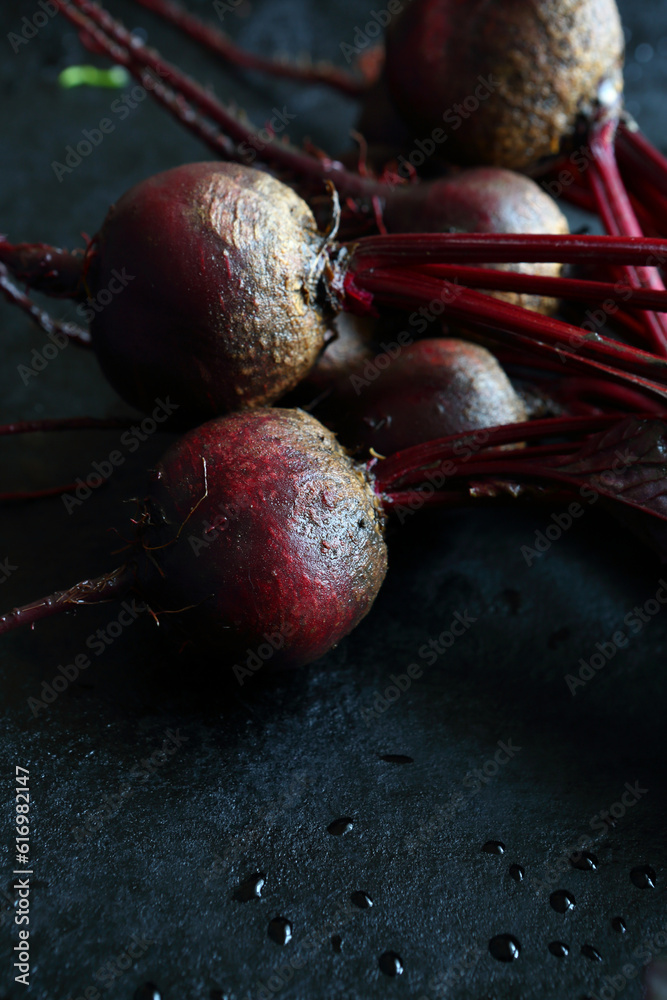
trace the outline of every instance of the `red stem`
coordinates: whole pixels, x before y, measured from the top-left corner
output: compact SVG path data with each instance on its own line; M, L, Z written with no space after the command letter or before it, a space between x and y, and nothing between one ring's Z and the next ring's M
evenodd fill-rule
M484 436L483 449L497 448L510 444L517 444L549 436L572 434L586 436L614 425L619 421L619 414L607 414L598 416L550 418L474 431L465 432L417 445L399 452L379 462L375 460L368 463L380 492L390 492L393 487L423 481L423 471L453 457L461 462L459 445L478 447L475 437Z
M323 83L350 97L361 98L369 87L369 81L356 77L329 64L300 65L286 61L267 59L245 51L236 46L229 37L213 25L205 23L177 4L168 0L135 0L139 5L157 14L197 42L238 67L268 73L274 76L311 83Z
M403 233L362 237L350 244L354 249L355 264L365 267L411 264L458 263L530 263L541 262L581 264L588 263L631 264L644 263L648 257L655 257L657 262L667 261L667 240L613 236L475 233L438 233L432 234Z
M667 361L619 342L499 300L479 292L469 291L458 285L438 281L415 272L400 275L390 269L348 274L345 284L353 302L357 302L358 291L372 294L380 303L404 309L424 307L428 309L438 303L438 312L493 336L520 342L531 350L567 358L582 368L595 367L624 381L629 381L646 391L655 392L663 398L667 395Z
M126 595L134 587L135 571L129 566L123 566L96 579L83 581L65 591L58 592L25 606L13 610L0 618L0 636L24 625L32 626L39 621L67 611L77 606L101 603L118 599Z
M629 188L636 203L642 206L645 219L642 223L645 235L665 235L667 231L667 199L648 181L643 179L631 158L627 158L623 149L618 147L619 161L623 171L623 179Z
M454 265L436 264L419 266L420 273L451 281L457 281L471 289L484 289L545 296L600 303L607 301L624 303L626 307L647 308L667 312L667 292L641 289L618 291L612 283L501 271L479 267L469 267Z
M100 430L124 428L132 426L132 422L128 420L80 417L71 418L52 418L17 422L0 426L0 436L42 432L52 432L82 430Z
M89 332L73 323L56 321L48 312L40 307L14 285L4 264L0 264L0 290L4 296L11 304L16 305L30 317L47 335L61 339L65 337L79 347L91 347L91 338Z
M589 173L592 190L605 226L610 234L637 237L644 235L634 212L618 169L614 149L614 141L617 125L616 121L611 120L591 127L590 145L593 159ZM642 267L624 269L631 287L664 290L664 285L658 271L648 266L645 261ZM643 318L656 351L667 358L667 319L652 312L644 312Z
M91 0L54 0L60 11L82 31L92 37L100 48L115 59L115 48L109 45L108 39L125 48L134 63L151 70L179 94L191 101L226 133L238 145L232 157L245 164L254 162L257 156L257 141L254 132L247 124L243 123L207 91L161 57L156 51L146 48L117 21ZM293 148L273 137L266 143L262 142L262 160L292 176L322 185L326 180L332 180L341 192L348 196L371 199L383 190L379 181L350 172L339 162L324 158L316 158ZM84 17L77 15L76 10L83 12ZM245 153L240 147L247 146Z
M151 71L142 67L133 61L127 49L117 45L75 10L71 10L60 0L54 0L64 16L79 28L81 41L90 52L111 58L115 63L124 67L158 103L168 111L184 127L222 159L236 161L238 157L235 144L201 116L183 97L161 83Z
M36 491L23 491L8 493L0 493L0 503L4 503L22 502L49 498L62 495L66 493L75 491L80 484L75 483L59 487L54 487Z
M667 416L667 404L650 398L625 386L617 385L599 379L576 376L563 379L555 383L553 381L541 383L541 387L548 395L553 393L553 398L569 407L580 401L588 399L598 404L626 410L632 413L641 412L651 412L655 415Z
M4 237L0 237L0 263L6 266L17 280L36 290L53 297L68 298L79 298L84 293L82 285L85 277L86 255L84 251L76 251L72 252L41 243L32 243L11 244Z
M667 198L667 158L633 125L622 123L619 128L617 141L624 154L631 156L637 169L641 172L641 176L651 183L663 196Z

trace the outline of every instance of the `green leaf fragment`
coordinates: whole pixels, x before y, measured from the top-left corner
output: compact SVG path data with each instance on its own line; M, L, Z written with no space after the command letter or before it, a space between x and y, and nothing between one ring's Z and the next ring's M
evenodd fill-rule
M59 74L58 82L61 87L67 89L79 86L85 86L115 89L120 89L126 86L130 81L130 75L123 66L115 66L109 69L103 69L90 65L69 66Z

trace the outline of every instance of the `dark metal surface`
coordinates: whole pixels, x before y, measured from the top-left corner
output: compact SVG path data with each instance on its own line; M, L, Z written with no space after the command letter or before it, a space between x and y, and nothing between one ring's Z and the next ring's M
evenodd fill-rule
M15 764L30 768L33 823L30 997L124 1000L150 981L170 1000L216 997L327 1000L391 997L467 1000L642 996L642 983L667 953L667 879L665 733L667 622L664 610L633 612L654 598L667 572L613 520L594 508L558 538L550 510L417 515L391 535L391 571L375 608L359 629L325 660L295 674L258 676L240 688L215 684L215 664L170 662L142 616L96 656L86 640L118 619L117 607L102 607L2 640L0 997L15 999L27 993L14 979L12 808ZM88 61L68 25L53 19L15 54L7 38L40 8L35 4L5 0L0 11L0 229L13 237L73 245L99 225L109 203L132 183L157 170L203 155L201 149L146 100L123 120L110 110L116 91L57 88L57 71L69 63ZM145 471L167 442L154 434L125 460L106 486L68 511L59 499L1 510L0 557L15 567L0 588L3 609L112 566L129 531L132 508L121 501L142 493ZM18 371L46 341L24 318L3 304L0 418L126 413L90 357L70 346L25 386ZM259 123L275 103L297 115L290 134L342 149L353 107L322 90L231 76L126 1L111 7L224 96L232 94ZM223 22L247 46L270 52L307 50L336 59L373 8L357 4L244 0ZM620 7L629 29L628 103L651 137L662 141L667 87L667 4L624 0ZM117 432L2 441L1 489L47 486L85 476L119 446ZM51 165L110 113L117 128L59 183ZM28 699L44 700L59 670L87 651L93 663L42 709ZM604 663L573 694L566 681L598 652ZM552 544L529 566L522 550L551 525ZM568 856L584 848L597 860L573 867ZM631 637L618 651L609 639L622 627ZM653 889L641 865L655 871Z

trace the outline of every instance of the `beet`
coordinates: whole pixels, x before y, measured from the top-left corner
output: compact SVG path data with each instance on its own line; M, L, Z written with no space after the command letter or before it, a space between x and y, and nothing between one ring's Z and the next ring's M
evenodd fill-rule
M453 176L397 191L386 207L384 217L388 230L394 232L435 232L567 234L569 230L567 220L553 199L531 179L512 171L490 167L481 167L462 171ZM553 299L537 295L494 292L495 296L523 307L551 313L558 303ZM558 276L563 268L561 264L531 264L499 265L503 269L520 273Z
M272 662L295 665L318 658L350 631L368 613L386 573L387 559L381 507L363 468L355 464L321 423L301 411L259 409L213 421L184 436L165 456L153 476L146 508L148 516L140 541L148 554L155 553L160 572L154 572L151 562L144 563L139 587L157 615L191 606L175 618L185 634L235 658L279 636L283 644Z
M552 160L559 149L571 153L565 183L556 182L570 200L598 211L609 233L636 236L654 233L655 221L666 219L667 159L642 136L634 122L622 110L622 31L614 0L486 0L463 4L461 0L418 0L401 19L387 15L395 45L385 67L381 46L363 54L356 65L361 77L325 66L279 64L242 51L211 25L207 26L172 0L141 0L193 38L238 66L253 67L309 82L326 82L350 95L367 95L367 113L361 122L359 172L356 176L328 156L307 156L281 143L269 142L263 155L286 179L293 178L305 189L328 177L346 196L346 209L361 216L369 212L382 230L383 189L397 180L394 168L385 169L379 183L367 175L368 141L376 146L369 159L388 141L407 147L409 133L395 128L384 78L393 74L398 79L397 98L409 102L408 123L429 109L437 124L428 136L416 137L408 161L399 156L403 178L440 151L455 132L464 151L460 161L485 159L503 165L511 155L511 165L557 166ZM57 6L79 29L83 43L95 52L107 54L143 83L147 70L169 83L150 88L155 98L218 155L245 162L258 156L253 132L207 92L131 35L92 0L54 0ZM667 320L645 311L640 321L659 354L667 357ZM625 268L625 278L634 289L665 290L659 274L653 267ZM474 76L475 91L444 110L441 96ZM615 160L616 131L627 176L621 176ZM477 136L484 152L465 147ZM492 70L485 79L479 73L480 61ZM633 201L627 194L624 179L636 193ZM591 194L580 183L586 173ZM218 127L212 129L205 118L210 117Z
M632 263L650 253L664 253L664 241L512 234L386 234L338 245L330 233L319 234L308 206L287 186L257 170L233 164L202 163L175 168L134 186L114 207L83 258L39 244L12 244L0 239L0 263L27 284L63 295L67 275L71 297L87 298L93 346L112 384L131 404L150 412L157 399L169 398L179 409L179 420L190 425L203 415L266 404L292 388L314 364L324 346L328 320L339 310L374 316L381 305L420 311L413 326L427 332L430 319L443 314L467 328L521 345L527 355L557 354L577 368L590 369L624 380L649 375L642 387L662 394L667 363L602 336L592 339L577 328L453 284L459 280L452 262L499 263L587 260L596 253L609 262ZM520 291L546 288L556 294L572 282L480 268L467 270L474 287ZM667 293L649 290L626 293L609 284L588 282L585 290L591 301L666 307ZM3 280L0 290L19 305L20 301ZM39 319L28 300L21 304ZM439 264L450 269L440 275Z
M621 103L624 38L615 0L415 0L390 22L386 35L386 79L393 102L419 138L425 138L436 128L444 129L448 137L442 147L444 156L464 164L490 164L521 171L532 169L574 145L579 119L591 119L599 102L605 106Z
M637 237L643 233L615 161L614 140L622 107L622 30L613 0L475 0L419 0L390 21L390 33L397 44L387 52L386 74L391 93L409 106L408 122L431 132L416 139L411 158L418 154L422 164L456 136L448 148L463 162L483 162L526 169L551 166L557 153L572 151L579 131L579 155L586 165L593 198L609 234ZM258 156L257 140L251 129L200 86L141 44L92 0L54 0L59 8L80 30L82 41L94 51L108 54L142 81L148 71L161 79L151 91L182 123L221 156L252 163ZM320 191L325 178L339 186L351 216L370 216L382 231L384 201L397 175L390 171L379 182L362 171L355 175L326 155L310 156L274 140L261 144L261 155L282 177L294 179L305 196ZM667 358L667 319L653 311L641 312L643 329L658 354ZM666 290L655 267L624 268L624 278L633 289ZM656 153L651 158L651 177L667 162ZM157 4L169 19L169 5ZM456 88L471 88L462 96Z
M182 648L190 642L214 659L214 667L233 661L239 682L269 660L272 666L296 666L321 656L359 623L372 606L388 568L384 532L384 511L396 510L400 518L425 506L459 506L482 497L533 495L554 486L564 494L580 496L583 487L651 518L667 519L667 491L662 486L667 425L660 419L620 419L617 414L540 421L485 430L483 442L468 432L404 449L381 462L355 463L317 420L300 411L257 408L214 420L189 433L168 451L154 473L128 563L116 570L0 616L0 634L78 607L137 594ZM530 445L537 440L557 437L561 443ZM615 459L615 476L601 475ZM505 446L525 442L527 447L507 451ZM619 466L619 452L630 457Z
M378 322L348 313L340 313L335 319L333 325L334 337L306 377L295 390L281 401L281 405L292 406L303 406L310 409L311 404L323 395L328 395L361 364L372 359L377 352L377 347L373 339L378 329Z
M268 404L294 386L312 366L325 343L326 323L323 311L317 306L318 286L325 264L321 238L308 207L294 192L265 173L231 164L197 163L168 170L135 186L111 209L95 242L90 278L94 288L107 288L120 261L134 280L91 320L93 347L110 382L125 399L142 410L150 410L156 398L168 395L192 414L212 416L242 407Z
M365 467L354 462L325 427L303 411L258 408L211 421L185 435L170 448L152 474L132 556L126 566L98 580L81 584L50 599L46 608L38 603L0 619L0 633L35 616L44 617L73 605L106 600L135 590L180 646L189 641L205 652L214 652L218 663L246 659L250 650L263 658L267 647L272 666L295 666L318 658L353 629L368 612L383 581L387 567L383 510Z
M323 418L347 446L387 455L423 442L467 431L526 421L527 415L525 405L496 359L484 347L454 339L432 339L408 345L397 358L381 369L375 365L361 366L338 386L338 393L326 401Z

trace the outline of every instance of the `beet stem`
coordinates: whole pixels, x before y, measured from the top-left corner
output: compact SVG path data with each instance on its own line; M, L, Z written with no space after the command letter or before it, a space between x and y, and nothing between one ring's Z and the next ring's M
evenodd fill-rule
M539 384L548 397L552 392L557 402L564 402L570 411L572 406L585 401L588 397L597 406L612 406L616 409L623 409L633 413L647 411L664 416L667 411L666 404L650 398L641 393L622 385L617 385L595 378L576 376L567 378L555 383L551 380Z
M168 0L134 0L141 6L157 14L201 45L220 56L227 62L244 69L256 70L278 77L311 83L320 83L329 86L350 97L361 98L369 87L369 81L346 72L330 64L301 65L288 61L269 59L247 52L235 45L227 35L210 23L206 23L177 4Z
M0 636L24 625L33 625L39 621L65 612L77 606L101 603L116 600L128 594L135 584L135 570L128 566L122 566L112 572L91 580L83 581L65 591L58 592L25 606L17 608L0 617Z
M471 289L507 291L523 294L542 295L598 303L608 301L624 303L627 307L648 308L667 312L667 291L647 289L627 289L622 292L615 289L615 285L607 282L544 276L494 270L489 268L438 264L419 266L420 273L451 281L457 281Z
M74 418L51 418L16 422L0 426L0 436L42 432L52 432L82 430L99 430L128 428L133 425L133 421L105 418L72 417Z
M643 211L643 218L642 225L645 235L653 233L660 235L667 233L667 198L649 181L643 177L633 158L623 146L617 146L617 152L625 183L631 191L631 195L634 199L633 204L640 205Z
M235 116L219 101L203 88L161 57L156 51L146 48L117 21L91 0L54 0L60 11L84 33L83 42L90 47L85 36L87 32L102 50L113 59L117 59L116 50L109 40L125 48L134 63L151 70L179 94L191 101L226 133L239 147L226 157L247 165L256 159L256 141L254 131ZM384 189L381 182L350 172L339 162L326 158L317 158L293 148L274 137L267 142L262 141L262 160L290 174L320 184L328 179L334 181L339 189L347 195L370 199ZM76 10L81 11L86 18L76 17ZM251 147L245 153L240 149L244 145ZM103 34L94 30L96 25Z
M80 298L85 278L87 258L83 251L73 252L41 243L31 243L11 244L4 237L0 237L0 263L6 266L16 280L36 290L54 297L71 298Z
M591 148L593 159L590 170L591 187L601 216L609 234L620 236L641 237L643 233L632 207L617 165L614 149L614 140L617 124L614 120L593 127L591 134ZM623 269L631 286L665 290L659 271L648 266L645 261L644 266ZM655 349L667 358L667 319L645 311L643 318Z
M35 491L23 491L7 493L0 493L0 503L4 504L51 498L56 496L60 496L69 492L73 492L79 487L80 483L74 483L59 487L53 487Z
M641 171L642 176L654 186L663 196L667 198L667 159L641 132L636 126L621 122L618 132L617 142L621 149L631 155L637 169Z
M467 290L461 286L435 280L416 273L397 274L391 269L378 271L347 274L346 285L354 300L355 288L376 296L379 303L393 305L403 309L423 306L427 308L436 301L443 307L440 312L497 337L514 339L518 336L523 344L530 345L530 349L572 359L575 351L582 353L580 360L584 366L597 363L607 365L607 373L612 372L624 381L630 381L663 397L667 396L667 362L662 358L549 317L503 302L483 293Z
M48 336L62 340L63 337L80 347L90 348L91 344L91 338L88 331L71 322L62 322L55 319L45 310L40 307L14 285L4 264L0 264L0 290L9 303L17 306L31 318Z
M645 262L648 256L667 257L667 240L618 236L470 233L438 233L434 234L403 233L361 237L353 242L355 261L358 267L371 268L377 265L386 266L390 264L479 263L533 263L537 262L581 264L585 263L634 264Z
M573 434L586 436L611 426L619 421L619 414L605 414L592 416L549 418L485 429L481 431L467 431L407 448L377 463L369 463L376 481L376 485L381 493L391 493L393 488L411 479L413 482L423 480L423 471L449 458L461 460L458 447L462 445L478 447L475 436L484 435L483 449L496 448L510 444L516 444L549 436ZM471 463L465 462L466 468Z
M157 80L155 74L150 70L135 63L127 49L116 44L77 11L68 8L65 2L54 0L63 15L79 29L82 43L93 53L105 55L126 69L152 96L165 109L182 125L222 159L236 161L238 158L235 144L201 116L185 99Z

